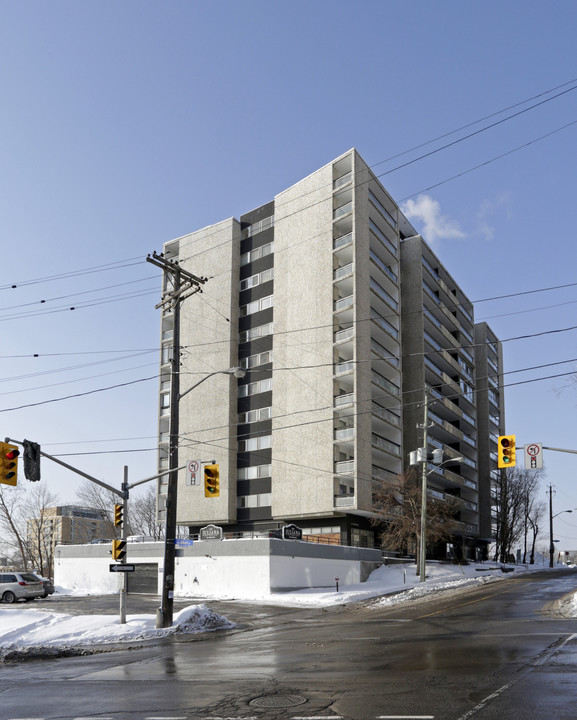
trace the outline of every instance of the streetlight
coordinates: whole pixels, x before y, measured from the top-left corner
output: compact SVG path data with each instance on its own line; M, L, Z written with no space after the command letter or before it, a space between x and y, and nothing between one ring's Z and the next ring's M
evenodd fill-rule
M235 367L209 373L184 392L180 394L179 381L179 362L178 353L173 351L171 385L171 402L169 448L169 469L166 500L166 507L164 557L161 603L156 615L156 628L163 628L172 626L173 618L173 604L175 561L175 540L177 525L178 452L179 420L179 401L187 394L209 378L218 374L225 374L240 378L244 377L246 371L240 367Z
M462 462L465 457L459 456L448 459L438 464L436 468L427 472L427 467L426 446L425 449L425 457L423 461L421 500L421 526L420 549L419 559L420 573L420 582L425 582L426 576L426 535L427 513L427 479L429 475L436 471L437 468L449 462Z
M573 509L564 510L557 513L553 516L552 509L552 487L550 484L550 493L549 491L550 499L549 507L550 511L550 545L549 552L550 558L549 563L549 567L552 568L554 567L554 554L555 550L553 536L553 519L558 516L564 513L572 513Z

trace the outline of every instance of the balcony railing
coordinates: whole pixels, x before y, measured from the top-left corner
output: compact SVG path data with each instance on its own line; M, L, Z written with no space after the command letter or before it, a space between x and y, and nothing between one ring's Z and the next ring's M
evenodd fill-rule
M335 473L339 475L348 475L354 473L354 460L348 460L335 463Z
M335 430L335 440L339 442L345 442L354 440L355 431L354 428L344 428Z
M339 280L347 276L352 274L353 270L353 263L348 263L347 265L337 268L334 272L334 280Z
M334 375L340 375L352 372L354 369L354 361L345 361L347 362L342 362L334 365Z
M354 336L354 328L351 327L343 330L337 331L334 336L334 343L343 342L352 339Z
M334 238L333 245L333 250L337 250L352 242L353 238L353 234L354 233L350 232L335 239Z
M348 310L354 307L354 299L352 295L349 296L344 298L341 298L334 303L334 311L337 312Z
M333 211L333 219L336 220L351 212L353 207L352 200L338 208Z

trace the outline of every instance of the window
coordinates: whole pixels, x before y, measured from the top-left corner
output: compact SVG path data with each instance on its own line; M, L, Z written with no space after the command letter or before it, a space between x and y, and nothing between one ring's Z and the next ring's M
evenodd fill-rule
M268 507L272 505L272 493L262 493L264 494L259 494L243 496L237 496L237 508L243 508Z
M239 364L245 369L249 369L272 362L272 351L266 351L261 353L255 354L241 360Z
M273 215L256 222L244 228L241 233L241 238L246 239L255 235L258 233L270 228L274 226L274 215Z
M257 260L270 254L274 251L274 242L271 242L245 253L240 256L240 265L243 266Z
M271 295L262 298L240 307L240 318L268 308L273 306L273 296Z
M247 452L265 449L272 447L272 435L262 436L239 441L238 452Z
M239 342L241 343L251 341L269 335L273 333L273 322L258 326L245 331L240 332L239 337Z
M241 291L254 287L274 279L274 269L270 268L260 273L254 275L241 281L240 286Z
M266 407L258 409L239 414L239 424L252 423L267 420L271 418L272 414L272 407Z
M251 466L244 468L238 468L237 474L238 480L257 479L255 478L271 477L271 464L263 464L261 465Z
M272 390L272 378L269 378L239 386L238 391L238 397L245 397Z

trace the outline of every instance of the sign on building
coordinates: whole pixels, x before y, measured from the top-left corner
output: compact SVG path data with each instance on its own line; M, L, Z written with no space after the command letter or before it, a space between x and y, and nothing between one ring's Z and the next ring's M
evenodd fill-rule
M210 525L200 529L199 539L203 541L212 540L223 540L223 528L214 525Z

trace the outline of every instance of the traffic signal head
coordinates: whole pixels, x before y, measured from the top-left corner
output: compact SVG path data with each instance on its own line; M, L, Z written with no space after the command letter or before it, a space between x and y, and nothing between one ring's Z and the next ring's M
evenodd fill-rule
M115 504L114 509L114 526L118 527L122 526L123 522L123 517L124 509L122 504Z
M515 466L516 462L516 456L515 435L498 436L498 468L511 468Z
M0 483L15 486L17 485L17 459L20 454L20 452L17 446L6 443L0 443Z
M124 561L126 557L126 541L122 540L116 540L116 539L112 541L112 556L114 560Z
M219 468L219 464L208 464L204 466L204 483L205 497L210 497L212 498L220 496L220 489Z

